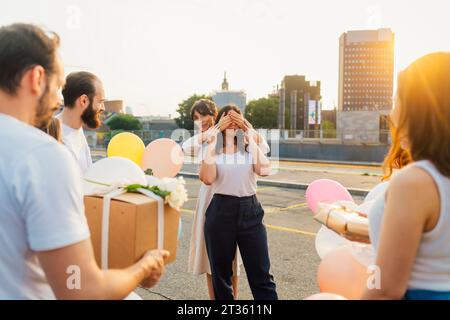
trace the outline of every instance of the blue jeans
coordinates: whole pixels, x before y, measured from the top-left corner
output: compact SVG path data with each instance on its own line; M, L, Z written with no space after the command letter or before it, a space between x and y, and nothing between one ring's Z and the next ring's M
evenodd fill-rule
M450 292L428 291L430 290L408 290L405 295L404 300L450 300Z

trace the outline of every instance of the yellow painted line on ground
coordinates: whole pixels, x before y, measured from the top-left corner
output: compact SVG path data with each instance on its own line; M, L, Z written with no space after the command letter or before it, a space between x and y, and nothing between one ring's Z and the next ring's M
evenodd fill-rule
M316 236L316 233L309 232L300 230L299 229L289 228L265 224L266 227L270 229L292 233L299 234L307 236ZM195 214L195 211L193 210L185 209L181 209L181 212L185 213L194 214Z
M286 211L292 209L303 207L305 207L309 205L306 203L300 203L298 204L292 205L284 208L278 209L281 211Z
M316 236L316 233L309 232L291 228L287 228L278 226L270 225L266 224L266 227L272 229L276 230L281 231L298 234L309 236Z
M336 163L310 162L306 162L286 161L279 161L280 164L291 165L300 165L314 167L320 167L327 166L331 167L352 168L359 168L366 169L381 168L381 166L368 166L357 164L342 164Z

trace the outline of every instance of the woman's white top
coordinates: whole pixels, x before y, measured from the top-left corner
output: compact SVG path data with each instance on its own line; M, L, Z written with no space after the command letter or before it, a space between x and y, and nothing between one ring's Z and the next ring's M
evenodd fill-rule
M426 233L423 233L408 285L408 289L416 289L436 291L450 291L450 178L442 175L430 161L419 161L410 165L425 170L432 177L438 189L440 198L440 214L438 222L434 229ZM369 225L371 242L376 252L379 242L379 237L384 213L385 203L385 193L377 198L369 214Z
M217 173L216 180L214 183L214 193L234 196L239 197L251 196L256 194L257 182L257 177L253 169L253 157L249 152L239 151L238 152L230 154L221 153L216 155L216 163Z

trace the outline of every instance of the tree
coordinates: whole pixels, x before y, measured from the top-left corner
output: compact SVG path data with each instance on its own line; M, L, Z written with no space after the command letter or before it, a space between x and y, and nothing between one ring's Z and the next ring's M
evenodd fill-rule
M336 131L335 124L332 122L328 120L323 120L321 124L321 128L323 132L323 138L332 139L332 138L336 138Z
M178 109L176 110L180 116L178 118L174 118L177 124L180 128L183 128L189 130L194 130L194 123L192 120L190 115L191 109L193 105L197 100L202 99L211 99L210 97L203 95L199 95L195 94L178 104Z
M334 130L336 129L334 123L328 120L323 120L321 126L323 131L324 130Z
M253 100L249 102L245 110L245 117L255 128L259 128L270 129L278 128L278 98L274 97L268 98L261 98L257 100Z
M136 130L141 130L142 128L142 124L137 118L132 115L122 114L120 114L113 117L107 123L111 130L129 130L127 131Z

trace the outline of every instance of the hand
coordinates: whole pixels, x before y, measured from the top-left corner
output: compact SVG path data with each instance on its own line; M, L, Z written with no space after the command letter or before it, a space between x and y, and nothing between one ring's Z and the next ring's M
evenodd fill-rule
M222 114L222 115L218 122L215 126L216 127L221 131L225 131L229 126L232 122L232 119L229 114L226 115Z
M158 283L161 277L165 270L164 260L170 256L169 252L165 250L152 250L148 251L140 261L146 273L146 277L141 283L142 287L148 288L152 287Z
M217 135L219 134L220 130L218 127L219 126L214 126L208 134L207 141L209 147L214 148L216 148L215 147L217 143Z
M228 114L228 116L230 116L233 122L234 123L241 129L242 129L245 133L247 129L248 131L248 127L246 126L244 117L240 114L234 111L230 111Z
M245 124L247 128L247 130L251 130L254 131L255 134L253 135L254 139L257 144L260 144L262 139L261 138L260 134L256 132L252 125L248 120L244 119Z
M210 128L204 132L200 133L199 136L199 140L200 144L202 144L207 141L210 140L212 134L213 135L217 135L217 133L215 133L216 129L218 128L218 124Z
M244 122L246 126L250 129L253 129L253 127L251 123L246 119L244 119Z

